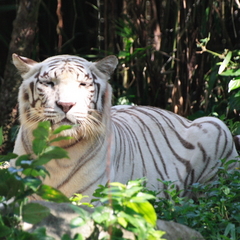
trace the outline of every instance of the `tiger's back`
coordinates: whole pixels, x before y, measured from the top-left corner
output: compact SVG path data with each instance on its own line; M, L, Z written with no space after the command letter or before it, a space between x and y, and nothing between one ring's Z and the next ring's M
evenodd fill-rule
M162 189L163 186L161 182L156 180L156 175L160 180L175 181L179 189L184 189L196 182L205 182L215 177L218 167L222 165L221 159L235 159L238 154L233 143L231 134L225 124L216 118L208 117L199 118L194 121L190 121L180 116L168 111L153 107L133 106L125 106L127 107L112 108L113 133L115 137L114 142L116 143L112 149L113 159L115 159L115 180L122 182L125 179L135 179L146 175L150 185L154 182L155 189ZM123 160L128 158L128 162ZM183 195L188 193L184 191ZM236 165L232 164L232 168ZM128 169L127 173L124 169Z
M60 126L68 124L73 128L60 133L64 136L72 136L71 140L57 142L58 146L65 148L68 152L70 159L54 159L44 165L51 176L44 179L44 183L60 190L69 197L76 193L80 193L91 196L94 191L99 184L105 184L109 181L117 181L125 183L129 180L144 177L148 178L148 186L158 191L163 190L163 184L156 179L174 181L179 189L184 189L181 195L188 195L188 187L192 184L198 182L205 182L215 178L218 167L222 164L221 159L236 159L237 154L231 134L225 124L216 118L208 117L198 119L192 122L171 112L153 107L129 106L121 106L111 107L112 90L107 81L117 65L117 57L111 56L94 63L75 56L62 55L49 58L42 62L38 63L23 57L13 55L13 61L24 79L19 91L19 109L21 126L15 145L14 152L20 155L27 154L33 154L31 148L33 138L32 131L40 121L50 121L53 130ZM232 163L229 167L233 168L237 165ZM14 159L11 164L14 165Z

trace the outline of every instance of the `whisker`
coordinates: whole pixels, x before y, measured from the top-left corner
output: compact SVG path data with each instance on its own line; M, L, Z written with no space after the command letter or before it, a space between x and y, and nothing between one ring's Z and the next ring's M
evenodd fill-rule
M102 114L95 110L94 110L90 112L95 114L88 114L87 117L81 118L78 115L77 122L81 123L80 124L80 126L81 134L84 138L89 137L99 138L100 133L102 133L105 128L104 124L101 121Z

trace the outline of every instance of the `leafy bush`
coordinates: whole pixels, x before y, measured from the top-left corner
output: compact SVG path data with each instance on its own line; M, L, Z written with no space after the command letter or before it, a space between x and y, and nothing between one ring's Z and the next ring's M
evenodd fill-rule
M103 204L94 208L94 212L89 216L88 214L82 212L82 210L76 209L76 211L80 213L80 216L72 221L72 226L75 227L81 226L91 219L94 223L94 230L89 238L94 240L99 232L99 226L101 226L103 230L110 234L112 240L119 239L124 239L122 229L124 229L134 234L135 240L142 240L151 239L162 240L161 236L165 233L162 231L158 231L154 229L156 225L157 216L153 207L147 200L156 199L152 194L143 193L143 189L142 180L137 180L133 181L129 181L127 185L119 183L111 183L107 186L100 186L93 195L99 199L94 199L94 202L99 201ZM107 237L103 239L110 239Z
M57 140L57 137L50 141L48 137L50 133L50 126L48 122L39 123L39 127L33 131L34 138L32 151L36 156L35 160L29 155L17 156L16 154L10 153L8 155L0 157L0 162L5 162L11 159L17 158L16 165L18 168L11 167L7 169L1 169L0 178L0 203L4 209L5 213L0 216L0 237L10 240L13 239L44 239L45 233L44 229L39 229L32 234L22 231L20 225L22 221L34 224L38 223L50 213L49 209L37 203L32 203L27 201L27 197L37 194L43 199L50 201L61 202L70 202L68 198L59 191L49 186L42 184L41 179L44 179L48 173L42 165L54 158L63 158L67 157L67 152L63 149L57 147L49 146L49 143ZM62 127L52 132L53 136L62 130L63 130L69 127Z
M230 117L233 111L237 120L238 113L240 109L240 68L240 50L233 50L225 49L223 53L218 53L208 49L207 46L210 40L210 35L208 38L202 39L196 44L201 48L202 52L206 52L215 57L215 61L209 74L205 76L207 84L207 94L205 97L205 101L211 106L210 113L213 114L223 115Z
M152 204L154 205L159 218L165 220L171 220L188 226L198 231L207 239L216 240L221 239L230 240L235 240L240 239L240 201L239 203L240 195L240 174L239 169L234 170L232 173L227 170L228 163L225 163L224 167L219 169L218 174L218 180L207 184L203 184L195 183L191 189L197 195L201 195L196 199L179 198L179 193L175 189L174 183L170 182L164 182L166 186L167 190L163 190L169 195L169 199L163 198L156 199Z

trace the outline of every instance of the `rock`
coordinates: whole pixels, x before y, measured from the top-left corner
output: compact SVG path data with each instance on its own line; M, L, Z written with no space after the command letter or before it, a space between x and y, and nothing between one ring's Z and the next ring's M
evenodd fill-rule
M157 223L157 227L158 229L166 232L166 234L162 237L168 240L204 240L204 239L200 233L184 225L178 223L167 221L162 220L158 220Z
M50 210L50 215L41 222L39 224L33 225L28 224L24 223L23 228L30 232L34 231L37 227L45 227L47 235L53 237L57 240L61 240L61 237L65 234L67 234L73 238L75 234L80 233L82 234L84 238L88 238L94 229L92 221L82 227L74 228L70 228L70 221L78 216L80 216L66 203L55 203L40 201L37 202L51 209ZM167 240L204 240L200 233L186 226L173 222L164 221L159 219L157 222L157 229L167 232L163 237ZM127 231L124 231L124 238L129 239L134 239L133 234ZM101 231L99 239L108 233ZM91 213L91 209L86 207L80 207L87 211ZM97 240L96 238L92 240Z

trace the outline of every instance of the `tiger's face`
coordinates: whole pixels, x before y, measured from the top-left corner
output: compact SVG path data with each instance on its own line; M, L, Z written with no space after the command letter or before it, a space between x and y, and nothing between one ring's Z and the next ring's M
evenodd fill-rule
M42 121L50 121L53 129L63 125L72 125L72 129L65 131L64 135L87 137L97 132L101 132L101 128L103 128L102 117L105 105L109 104L111 94L106 92L111 91L107 81L117 64L117 60L115 56L110 56L96 63L89 62L82 58L74 56L62 55L49 58L42 62L38 63L25 58L13 54L13 62L20 72L24 80L20 88L19 97L19 106L21 123L27 125Z

